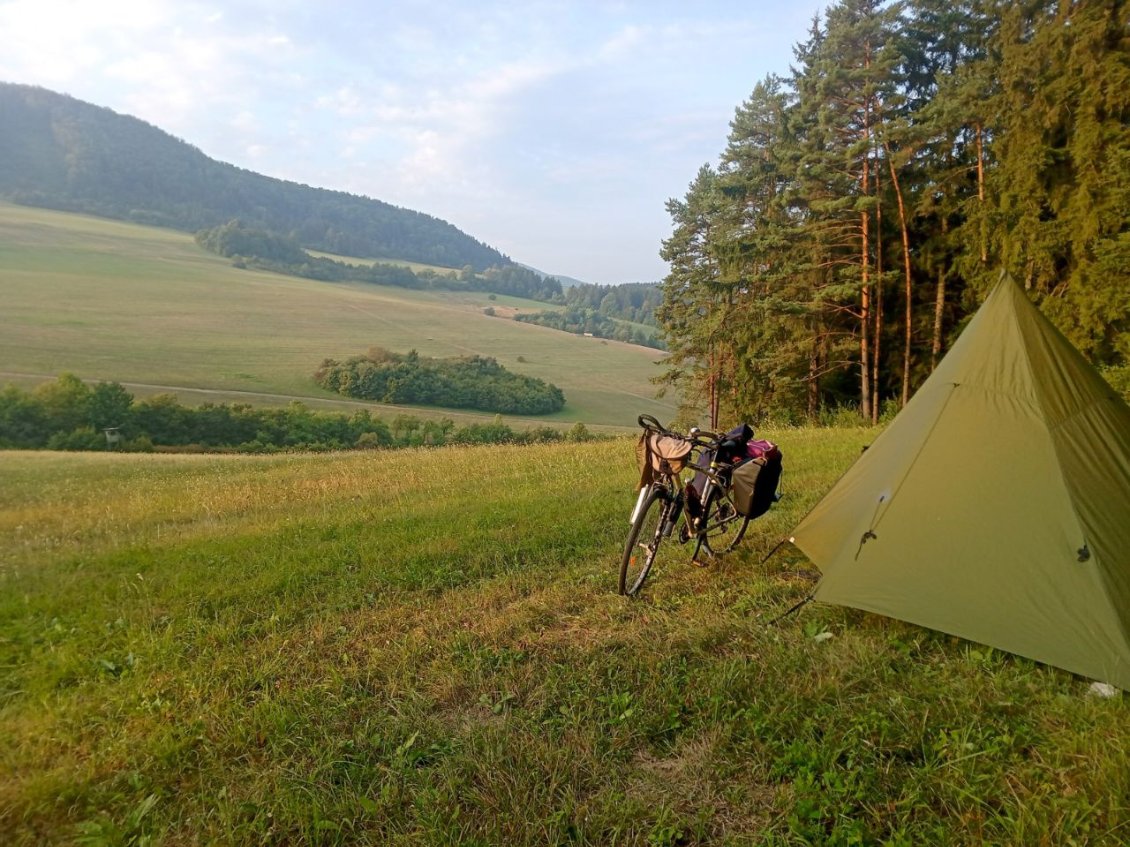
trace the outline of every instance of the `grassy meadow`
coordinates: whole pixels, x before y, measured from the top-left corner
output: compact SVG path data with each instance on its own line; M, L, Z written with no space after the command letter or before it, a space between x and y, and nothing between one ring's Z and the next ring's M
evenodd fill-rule
M665 548L641 598L628 601L613 592L635 477L633 442L263 457L8 453L0 457L0 842L4 844L475 844L1120 844L1130 840L1130 716L1125 699L1089 700L1087 680L968 642L856 611L812 604L776 624L772 620L811 590L815 573L794 550L761 559L875 435L867 430L767 431L786 451L785 499L752 530L744 549L705 569L689 567L687 548Z
M315 385L312 374L324 357L347 358L373 346L437 357L477 354L493 356L508 369L552 382L562 388L568 401L564 410L543 420L611 426L632 425L639 411L672 418L675 405L653 398L659 351L563 333L482 314L488 304L502 311L541 309L544 304L499 295L492 301L486 293L428 292L370 285L324 283L233 267L229 261L203 251L184 233L58 212L0 204L0 273L4 304L0 311L0 381L25 385L69 370L82 378L121 382L139 394L172 389L185 401L289 402L293 398L337 403L343 399Z
M326 258L348 264L360 266L373 266L377 264L389 264L407 268L414 272L431 271L442 276L458 277L461 269L392 258L369 258L355 257L315 250L306 251L313 256Z

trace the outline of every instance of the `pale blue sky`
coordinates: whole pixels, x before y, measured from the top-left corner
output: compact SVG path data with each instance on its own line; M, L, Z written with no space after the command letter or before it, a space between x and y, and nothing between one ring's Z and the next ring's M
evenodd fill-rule
M718 160L734 110L768 72L787 74L793 49L827 2L486 2L298 2L294 0L79 0L0 0L0 28L7 36L0 57L0 80L44 86L145 120L191 143L214 158L272 176L362 194L441 217L524 264L602 284L659 280L667 271L657 252L671 228L664 201L682 196L701 164Z

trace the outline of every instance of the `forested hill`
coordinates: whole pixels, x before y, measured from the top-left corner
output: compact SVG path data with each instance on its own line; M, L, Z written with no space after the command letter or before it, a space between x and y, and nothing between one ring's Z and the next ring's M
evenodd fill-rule
M372 199L271 178L210 159L196 148L143 121L40 88L0 82L0 197L14 202L99 215L195 232L238 218L250 225L293 236L303 247L351 256L404 259L458 268L468 265L477 270L509 263L508 258L440 219Z

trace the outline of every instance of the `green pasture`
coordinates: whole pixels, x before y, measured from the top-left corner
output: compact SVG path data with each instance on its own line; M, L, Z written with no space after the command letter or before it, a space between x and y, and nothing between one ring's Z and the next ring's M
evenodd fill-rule
M815 604L773 622L813 588L813 568L790 548L762 558L871 440L873 430L766 431L786 453L785 499L753 528L744 549L706 568L690 567L686 548L665 549L640 599L626 600L613 593L636 473L632 440L564 445L257 457L6 453L0 462L0 843L16 846L66 844L807 845L1122 844L1130 832L1130 719L1126 698L1090 699L1087 680L959 639L863 613Z
M70 214L0 204L0 277L3 294L0 325L0 383L22 373L27 381L68 371L84 378L222 392L252 392L298 398L335 399L313 383L312 373L324 357L344 358L376 346L440 357L475 353L495 357L507 368L558 384L567 396L567 408L548 419L607 425L630 425L641 411L666 419L674 415L673 403L656 400L650 380L657 372L658 351L562 333L482 314L486 305L536 309L541 303L479 293L423 292L367 285L323 283L232 267L228 261L204 252L183 233Z
M430 271L442 276L450 276L457 277L462 269L441 266L405 260L389 258L367 258L355 257L313 250L306 250L310 255L329 259L347 264L359 266L372 266L378 264L387 264L407 268L415 272Z

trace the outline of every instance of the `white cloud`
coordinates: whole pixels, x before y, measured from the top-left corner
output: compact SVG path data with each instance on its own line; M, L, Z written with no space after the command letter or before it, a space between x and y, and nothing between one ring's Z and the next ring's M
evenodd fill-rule
M628 56L638 48L644 45L646 34L645 28L637 25L628 25L601 44L596 57L602 61L618 61Z
M353 87L347 84L328 94L317 97L315 103L322 108L331 109L342 117L350 118L361 114L364 110L364 104L361 94Z
M234 115L230 122L232 129L238 132L246 134L256 132L260 127L260 122L254 111L246 109L240 111Z
M422 91L378 83L365 92L351 85L319 100L319 105L358 120L341 133L341 154L352 159L364 159L368 145L377 156L392 163L382 183L382 189L407 196L438 184L482 192L483 186L474 187L477 176L485 183L492 183L482 150L505 132L514 112L514 100L553 74L556 67L544 62L514 61L485 70L464 81L435 80L434 86Z

